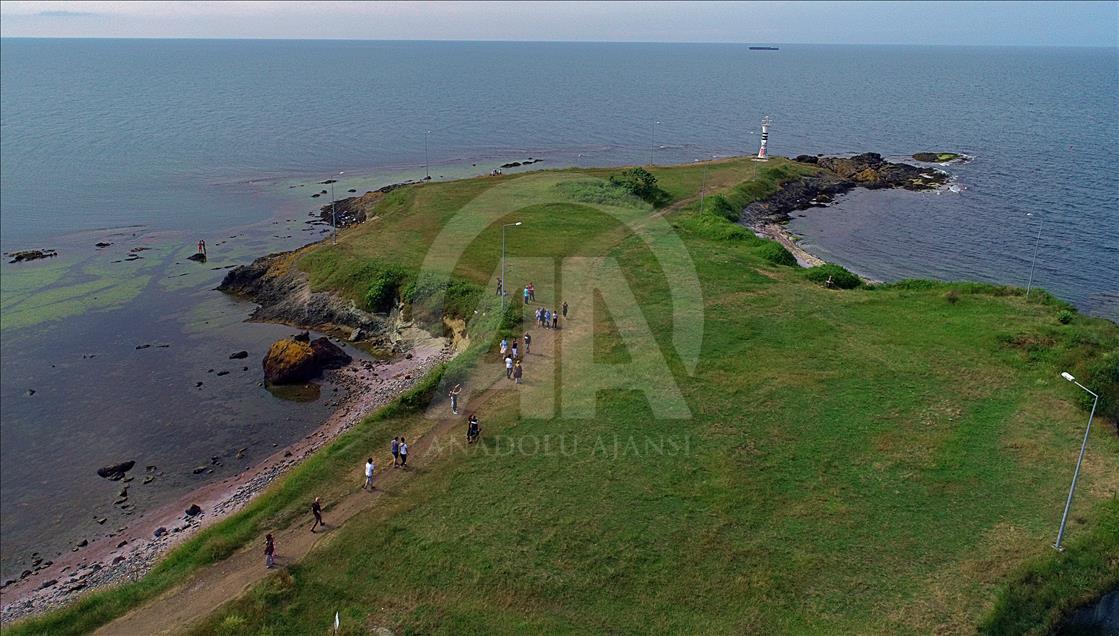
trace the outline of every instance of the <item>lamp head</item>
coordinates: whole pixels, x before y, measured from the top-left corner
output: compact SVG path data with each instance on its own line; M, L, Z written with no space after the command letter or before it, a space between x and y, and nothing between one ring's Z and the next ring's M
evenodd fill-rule
M1071 382L1075 381L1075 378L1070 373L1066 372L1061 372L1061 376L1068 381Z

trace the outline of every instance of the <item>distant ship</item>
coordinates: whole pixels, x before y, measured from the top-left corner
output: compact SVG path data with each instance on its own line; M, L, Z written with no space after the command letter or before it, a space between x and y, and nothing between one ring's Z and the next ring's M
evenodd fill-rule
M779 50L779 47L769 46L749 46L748 49L751 50Z

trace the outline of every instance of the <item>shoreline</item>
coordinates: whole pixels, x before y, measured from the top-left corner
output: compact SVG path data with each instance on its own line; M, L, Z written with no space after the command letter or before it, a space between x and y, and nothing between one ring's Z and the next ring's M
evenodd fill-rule
M328 418L301 439L284 447L278 447L274 453L233 477L202 486L152 511L140 522L109 535L113 540L103 540L85 549L63 555L48 566L4 588L0 624L5 624L69 604L90 591L139 579L150 571L170 551L202 530L241 510L279 478L311 456L315 452L406 391L439 364L450 359L457 353L450 338L430 336L417 342L409 353L384 362L357 361L342 369L330 372L331 380L346 387L347 395ZM192 517L184 512L191 505L201 506L202 512Z

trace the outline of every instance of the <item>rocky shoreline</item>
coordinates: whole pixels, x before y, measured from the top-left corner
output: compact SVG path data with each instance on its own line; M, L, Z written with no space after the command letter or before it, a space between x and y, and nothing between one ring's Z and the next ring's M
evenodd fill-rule
M241 509L276 480L326 444L411 387L435 367L453 357L455 352L452 342L441 336L415 342L409 354L392 361L358 363L330 373L332 381L345 387L348 394L324 424L295 444L282 448L255 466L229 479L202 487L146 516L143 522L129 528L121 528L107 541L101 541L79 551L66 554L40 570L6 586L0 620L4 624L69 603L93 589L139 579L152 569L170 549L182 543L200 530Z
M777 241L792 253L802 267L820 266L824 261L798 245L796 239L786 228L793 212L811 208L828 207L839 197L855 188L884 189L900 188L914 191L933 190L945 187L951 176L940 170L886 161L877 153L864 153L850 157L798 156L793 160L802 163L816 165L824 169L813 175L803 176L783 184L779 190L765 199L751 203L741 213L739 222L759 236Z
M372 314L331 293L312 292L306 275L293 264L299 250L262 256L250 264L231 269L217 289L258 303L248 320L279 323L344 336L392 354L388 360L349 363L349 358L326 338L306 344L329 350L327 365L316 357L315 374L323 367L330 381L345 388L345 396L325 423L296 443L277 450L274 454L236 476L194 490L183 497L146 514L139 523L110 532L107 539L78 545L72 552L60 555L53 561L40 559L33 570L26 570L19 579L4 583L0 623L6 623L67 604L94 589L139 579L152 569L166 553L199 530L241 509L278 478L340 434L400 395L437 366L456 355L455 343L449 338L435 337L404 321L398 309L385 316ZM125 475L133 466L127 463L103 467L102 478L129 480ZM303 334L276 343L301 342ZM248 356L237 352L231 358ZM355 199L366 199L379 191Z

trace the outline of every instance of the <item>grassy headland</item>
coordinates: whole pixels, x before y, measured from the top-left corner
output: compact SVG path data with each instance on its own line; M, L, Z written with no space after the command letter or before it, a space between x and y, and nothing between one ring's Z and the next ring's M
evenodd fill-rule
M1114 428L1097 419L1069 530L1068 553L1054 557L1051 545L1086 418L1077 393L1057 375L1067 368L1106 395L1101 415L1115 418L1119 385L1119 328L1105 320L1081 317L1043 293L1025 300L1021 290L991 285L918 281L840 289L823 286L829 276L791 266L784 250L731 222L735 211L816 167L778 159L762 164L737 159L651 170L663 194L651 204L605 182L620 170L559 170L427 184L394 190L376 203L368 221L296 256L315 288L332 290L370 308L423 285L419 272L443 229L480 209L508 211L486 222L456 262L449 311L468 319L473 346L445 372L473 379L472 363L488 351L497 315L490 286L499 261L502 223L524 222L509 234L510 286L532 279L549 305L575 294L546 285L547 260L581 256L616 259L692 416L687 419L659 419L642 393L622 390L597 394L595 418L525 417L514 391L486 401L482 446L418 458L422 467L380 504L350 520L304 561L278 572L195 627L201 633L310 633L322 630L337 609L349 634L386 626L398 633L684 632L719 633L1044 631L1065 612L1116 582L1119 451ZM136 605L273 528L292 524L315 494L329 501L355 488L353 476L364 457L398 434L414 436L431 426L418 409L434 394L438 373L419 390L342 436L239 514L198 535L141 582L91 595L70 608L16 625L5 633L83 633ZM695 266L703 302L703 340L694 374L675 352L671 287L661 255L629 229L655 216L668 220ZM640 361L598 303L573 307L571 337L591 337L597 363ZM564 434L570 445L565 452L504 452L512 440L541 439ZM640 440L671 440L673 452L651 449ZM580 379L563 377L560 393Z

